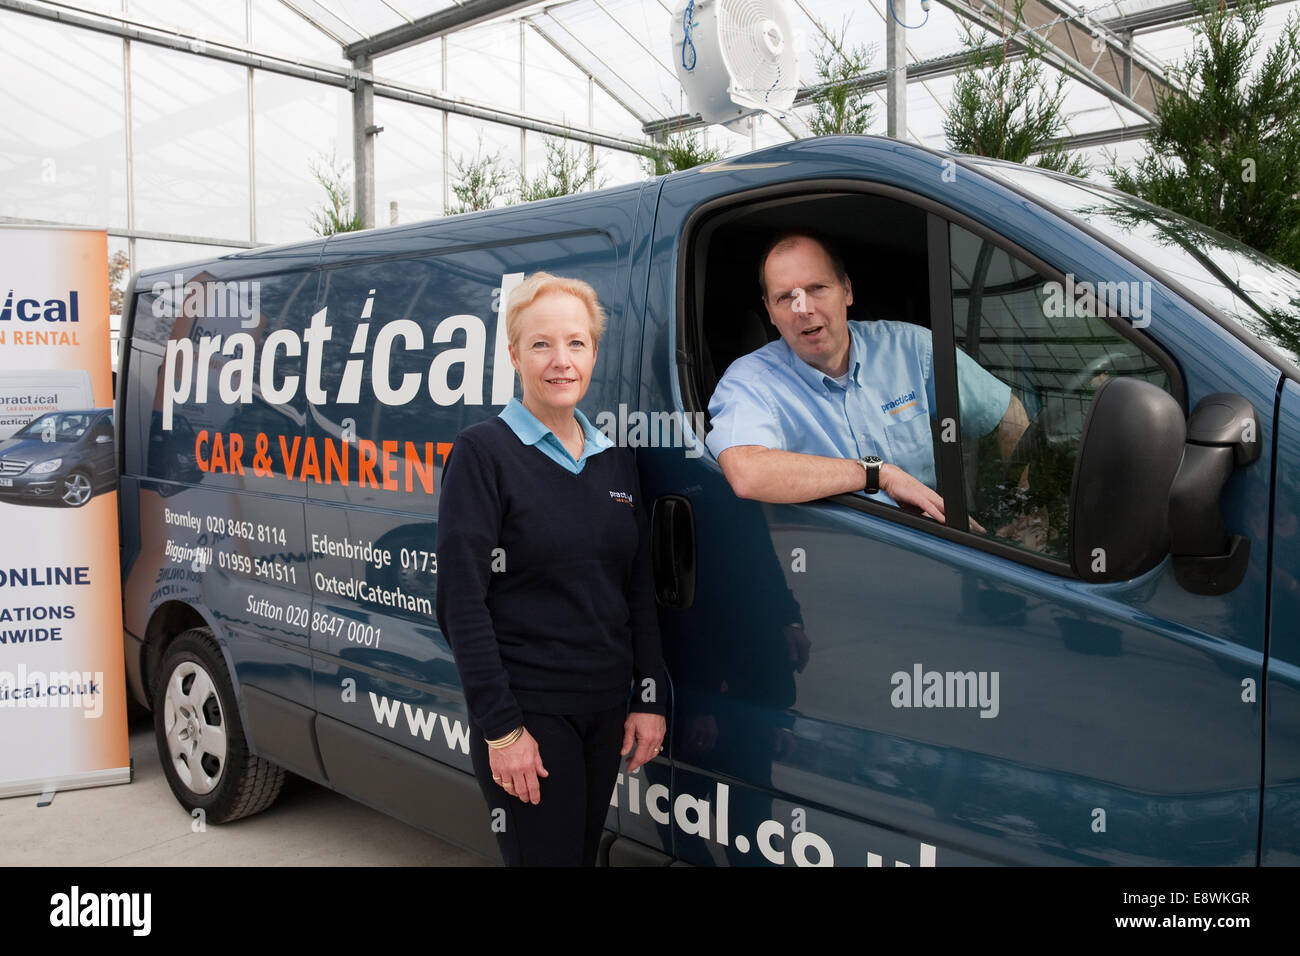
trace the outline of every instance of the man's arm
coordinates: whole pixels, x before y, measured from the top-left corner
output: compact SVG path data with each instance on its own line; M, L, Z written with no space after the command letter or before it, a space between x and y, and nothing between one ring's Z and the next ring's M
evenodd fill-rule
M997 428L999 450L1002 458L1007 461L1015 450L1030 423L1027 412L1022 403L1013 392L1010 397L1006 410Z
M801 503L836 494L864 491L867 471L857 460L808 455L753 445L740 445L727 448L720 453L719 460L726 478L737 496L770 503ZM887 463L881 467L880 489L897 503L913 505L942 524L944 520L943 500L936 492L896 466Z

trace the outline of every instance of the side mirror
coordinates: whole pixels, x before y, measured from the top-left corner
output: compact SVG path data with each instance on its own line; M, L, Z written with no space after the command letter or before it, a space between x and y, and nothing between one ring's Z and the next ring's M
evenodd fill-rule
M1217 393L1200 400L1187 421L1187 449L1172 488L1169 509L1174 572L1180 586L1193 593L1215 595L1231 592L1243 579L1249 560L1249 539L1229 533L1221 513L1220 501L1225 485L1237 468L1246 467L1258 459L1262 450L1256 413L1246 398L1228 393Z
M1097 391L1085 420L1071 488L1068 525L1071 567L1081 579L1094 584L1126 580L1152 570L1170 551L1170 491L1183 459L1187 430L1181 407L1166 391L1137 378L1119 377L1110 379Z
M98 434L94 440L96 444L109 444L113 442L113 436L110 434Z

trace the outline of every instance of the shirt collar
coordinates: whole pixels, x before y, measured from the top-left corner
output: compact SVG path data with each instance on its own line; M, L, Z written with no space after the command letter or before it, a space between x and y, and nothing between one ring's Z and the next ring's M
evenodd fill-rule
M536 445L548 437L562 448L564 446L557 436L529 411L518 398L513 397L499 415L525 445ZM583 454L584 458L613 446L613 441L593 425L580 409L574 408L575 417L583 431L585 437Z
M833 388L840 388L834 379L802 360L783 338L779 339L786 361L805 383L815 390L825 392ZM861 375L862 361L861 350L857 337L853 331L853 323L849 323L850 346L848 367L852 383L861 386Z

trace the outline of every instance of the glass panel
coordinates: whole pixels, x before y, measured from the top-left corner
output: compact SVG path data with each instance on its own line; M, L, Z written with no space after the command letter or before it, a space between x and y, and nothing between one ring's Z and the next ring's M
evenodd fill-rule
M644 180L648 175L641 159L635 155L624 151L596 147L596 157L599 164L601 184L605 186L615 186Z
M361 26L351 19L331 0L297 0L296 4L311 18L348 43L354 42L363 38L367 33Z
M132 265L133 271L162 268L221 256L238 252L236 248L189 243L152 240L135 240L135 261Z
M4 78L0 85L0 216L121 227L127 226L122 41L53 24L27 16L0 12L0 58L4 63Z
M581 3L548 10L545 16L537 17L539 25L631 105L649 116L660 118L685 111L681 87L674 74L651 61L642 47L614 24L599 8ZM623 15L621 21L627 23L644 46L655 52L660 60L671 67L670 14L657 4L642 4L634 0L638 13ZM627 3L610 6L615 13Z
M311 213L327 203L324 190L312 175L313 164L327 167L332 157L336 169L346 172L345 181L352 190L351 151L351 108L348 92L341 89L259 71L254 76L257 222L257 241L271 243L294 241L312 237Z
M594 90L594 128L601 131L615 133L626 136L642 137L641 123L603 90L598 85Z
M150 24L172 29L188 35L195 35L212 40L243 45L247 41L246 6L243 0L223 0L219 3L203 2L199 0L128 0L127 17Z
M441 41L436 38L390 54L383 55L376 60L374 69L377 77L419 88L436 90L442 88L441 51Z
M385 127L375 140L376 198L375 222L378 227L392 223L391 204L397 202L397 222L412 222L438 217L443 210L442 112L385 98L375 98L376 124Z
M497 154L500 160L498 165L506 174L506 190L512 198L518 194L520 159L520 138L518 129L490 123L485 123L452 113L449 117L449 155L448 174L453 184L456 180L456 160L461 157L471 162L479 152L480 136L482 145L481 156ZM540 171L544 162L545 152L539 137L529 132L527 152L529 167ZM451 203L456 204L455 193L450 193Z
M114 14L121 15L124 4L123 0L77 0L76 5L84 9L94 11L99 11L110 15Z
M449 92L473 101L518 111L520 102L519 52L520 48L518 23L501 23L450 34L447 39L448 76Z
M586 124L587 111L587 77L542 36L530 28L526 32L525 79L527 85L525 105L529 115L554 121ZM581 60L575 51L569 51Z
M253 0L253 46L258 49L308 57L325 62L345 65L341 46L320 30L278 0Z
M1068 560L1068 506L1074 464L1087 412L1095 392L1110 376L1133 375L1168 390L1167 376L1157 363L1100 318L1083 316L1051 317L1060 310L1044 307L1045 300L1061 292L1057 286L999 248L954 225L950 231L951 276L967 502L973 529L1016 547L1059 560Z
M549 137L534 131L529 131L525 134L527 138L525 159L526 173L530 179L540 176L546 168L546 142ZM515 175L511 185L517 189L519 176Z
M136 221L137 229L232 239L249 239L248 70L210 59L136 43L131 48Z

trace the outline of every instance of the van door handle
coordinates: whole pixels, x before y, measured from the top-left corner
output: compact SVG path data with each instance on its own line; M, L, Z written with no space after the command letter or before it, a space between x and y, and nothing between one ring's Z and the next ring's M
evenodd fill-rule
M656 500L652 514L651 554L657 598L666 608L685 609L691 607L694 599L696 558L695 551L695 532L692 508L688 499L675 495L665 495Z

